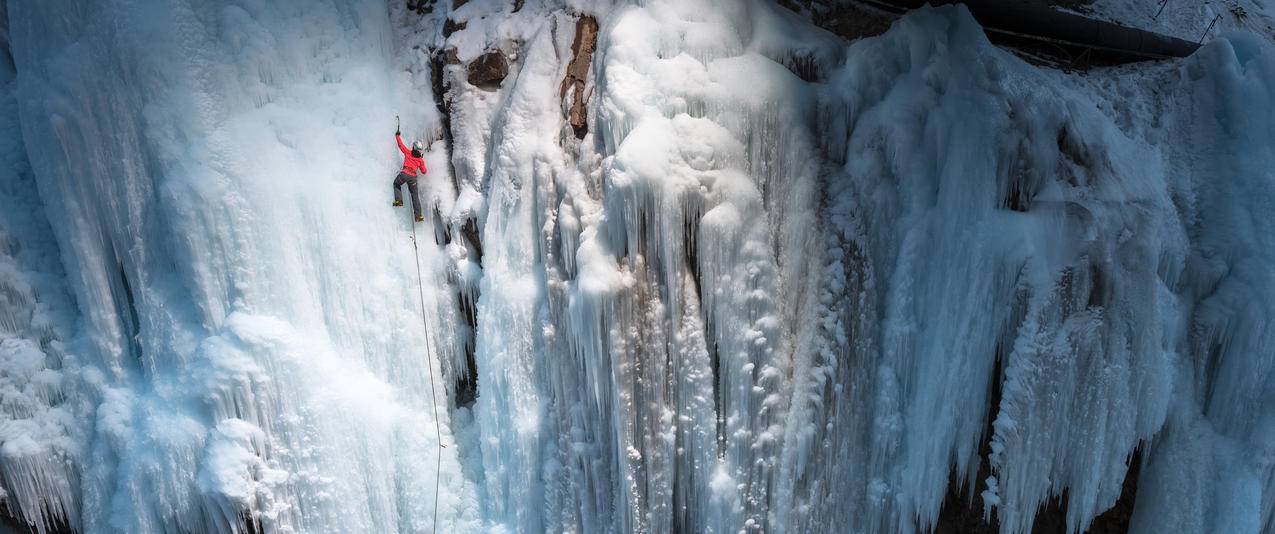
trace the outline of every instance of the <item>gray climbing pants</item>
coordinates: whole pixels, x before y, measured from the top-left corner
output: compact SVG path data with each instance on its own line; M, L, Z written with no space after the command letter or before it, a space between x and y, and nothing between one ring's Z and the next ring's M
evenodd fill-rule
M395 202L402 202L401 186L405 184L408 186L412 203L413 212L416 217L422 216L422 211L418 192L417 177L401 172L393 182L394 198Z

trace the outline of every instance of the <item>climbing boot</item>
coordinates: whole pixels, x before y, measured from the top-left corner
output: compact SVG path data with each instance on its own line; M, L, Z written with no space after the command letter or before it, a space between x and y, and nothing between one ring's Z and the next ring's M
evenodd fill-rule
M400 207L404 205L402 201L400 200L395 200L392 205L394 207Z
M421 215L416 215L415 217L415 221L418 222L422 222L424 221L424 217Z

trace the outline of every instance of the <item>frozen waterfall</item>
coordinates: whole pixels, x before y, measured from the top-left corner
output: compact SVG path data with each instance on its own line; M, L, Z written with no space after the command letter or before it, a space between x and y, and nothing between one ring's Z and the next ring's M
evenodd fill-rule
M885 34L853 40L818 27L817 2L756 0L9 0L0 15L0 345L0 514L10 526L43 533L788 532L876 533L1086 531L1275 533L1275 38L1238 23L1188 58L1072 72L1039 65L992 44L964 7L924 8L900 18ZM395 116L428 147L424 222L390 206ZM1091 10L1122 14L1120 0L1099 0ZM1275 18L1253 3L1253 21Z
M26 268L56 291L70 292L80 312L77 318L45 313L39 299L15 312L41 319L6 337L6 365L22 364L24 373L6 374L3 481L13 513L43 531L64 526L82 532L229 532L255 528L271 532L392 532L430 529L437 449L407 218L387 206L392 155L365 140L370 132L392 133L395 112L420 125L429 118L411 97L429 82L396 66L394 29L381 2L203 3L159 2L13 2L8 9L10 48L18 76L8 84L10 144L22 143L4 180L22 217L42 204L46 220L19 226L33 231L9 237L30 254L52 258ZM477 529L476 488L462 476L457 446L443 448L440 528ZM441 276L440 254L426 252L426 280ZM433 283L425 290L431 306L440 305ZM444 444L456 441L444 420Z

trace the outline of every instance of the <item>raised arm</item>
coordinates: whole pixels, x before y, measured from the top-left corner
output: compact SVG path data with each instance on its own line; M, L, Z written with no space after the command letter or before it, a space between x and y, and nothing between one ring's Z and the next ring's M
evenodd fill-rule
M396 132L396 139L399 150L405 155L410 155L410 151L403 142L400 135Z

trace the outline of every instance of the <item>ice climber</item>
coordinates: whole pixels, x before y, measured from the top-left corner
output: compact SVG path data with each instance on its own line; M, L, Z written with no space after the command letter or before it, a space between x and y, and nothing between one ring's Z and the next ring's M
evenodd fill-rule
M418 190L418 175L425 175L427 171L423 158L423 144L419 141L414 141L410 151L401 138L401 131L397 130L395 136L399 150L404 154L404 160L400 171L393 183L394 193L394 199L393 206L403 206L401 187L406 184L409 190L416 222L424 221Z

